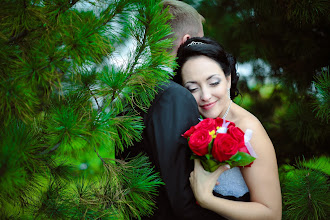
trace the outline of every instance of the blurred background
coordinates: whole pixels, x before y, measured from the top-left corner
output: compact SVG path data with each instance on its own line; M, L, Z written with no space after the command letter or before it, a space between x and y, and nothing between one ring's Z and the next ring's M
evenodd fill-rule
M205 18L204 29L205 36L212 37L222 44L226 50L234 55L238 62L237 68L240 75L239 89L241 94L235 101L258 117L264 126L273 142L276 152L279 165L294 163L296 159L304 157L306 159L329 155L330 138L329 119L329 101L330 29L330 1L318 0L213 0L185 0L185 2L195 7Z

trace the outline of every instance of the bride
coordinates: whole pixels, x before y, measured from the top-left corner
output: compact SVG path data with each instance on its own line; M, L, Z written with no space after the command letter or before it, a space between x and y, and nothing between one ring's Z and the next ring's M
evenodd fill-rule
M196 100L200 114L205 118L213 118L220 117L235 123L243 132L250 128L253 132L250 142L256 153L257 157L251 167L237 168L233 168L229 170L226 166L222 166L212 173L205 171L202 166L199 160L195 160L195 167L189 178L194 195L199 205L229 219L242 219L246 220L251 219L255 220L260 219L281 219L281 192L278 174L278 170L275 152L271 141L262 125L256 117L252 114L232 101L238 94L237 85L238 77L235 67L236 61L234 57L224 51L222 47L217 42L205 37L200 38L191 38L181 45L178 51L177 57L178 66L174 80L189 90Z

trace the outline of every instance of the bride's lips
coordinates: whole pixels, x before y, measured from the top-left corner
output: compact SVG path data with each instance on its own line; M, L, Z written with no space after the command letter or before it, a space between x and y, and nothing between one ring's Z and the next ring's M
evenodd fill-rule
M207 110L211 109L216 103L217 102L213 102L208 104L202 105L200 106L202 109Z

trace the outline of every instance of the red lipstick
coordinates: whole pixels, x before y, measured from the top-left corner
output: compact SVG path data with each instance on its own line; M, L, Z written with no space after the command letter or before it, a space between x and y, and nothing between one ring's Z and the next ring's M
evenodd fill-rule
M213 102L211 103L210 103L203 105L200 106L202 109L207 110L211 109L216 103L217 102Z

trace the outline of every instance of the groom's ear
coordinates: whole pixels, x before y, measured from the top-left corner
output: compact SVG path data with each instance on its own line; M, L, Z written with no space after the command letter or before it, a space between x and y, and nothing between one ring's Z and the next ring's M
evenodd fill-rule
M174 41L173 49L171 53L171 56L172 54L175 58L177 54L177 52L179 47L183 44L190 38L192 37L188 34L186 34L181 37L179 36L175 42Z
M191 38L192 37L188 34L185 34L181 39L180 45L184 44L187 40Z

